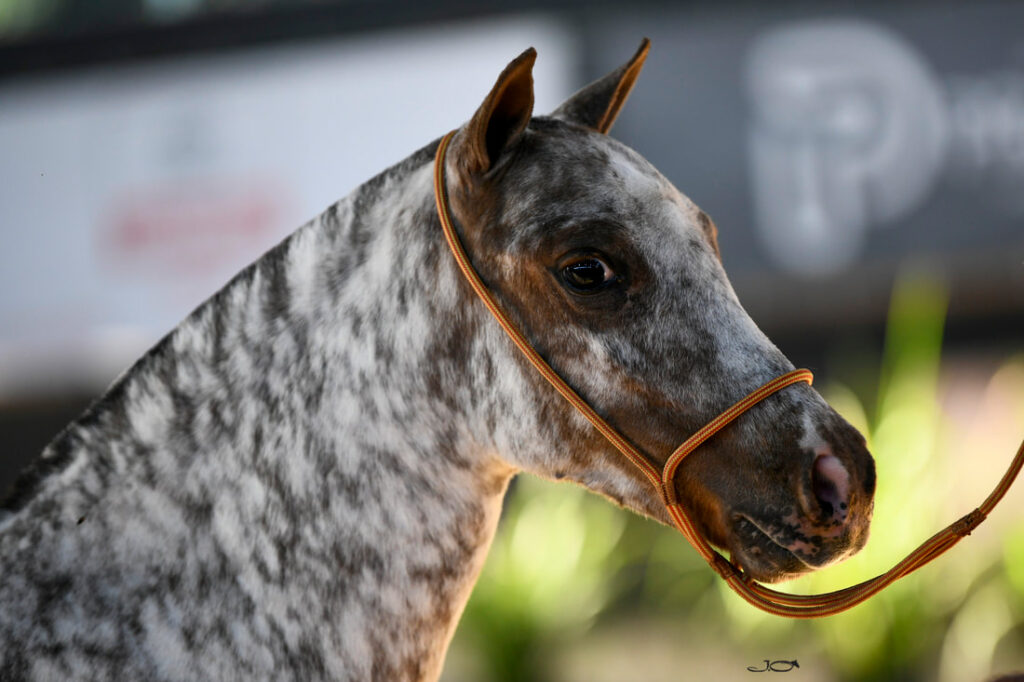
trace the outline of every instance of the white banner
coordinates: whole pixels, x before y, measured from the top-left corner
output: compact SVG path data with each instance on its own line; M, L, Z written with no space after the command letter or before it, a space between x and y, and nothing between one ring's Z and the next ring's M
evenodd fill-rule
M109 380L251 260L364 181L469 118L508 61L532 44L540 52L535 72L538 112L547 112L583 83L574 82L576 52L569 33L544 17L457 25L290 47L262 48L216 56L186 57L151 64L110 68L3 84L0 95L0 397L81 388L92 390Z

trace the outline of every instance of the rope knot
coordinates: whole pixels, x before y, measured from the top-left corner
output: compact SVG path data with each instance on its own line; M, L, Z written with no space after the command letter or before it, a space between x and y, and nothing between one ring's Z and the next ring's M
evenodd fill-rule
M658 488L662 501L662 502L666 507L679 506L675 498L674 484L670 481L668 482L662 481Z
M711 558L710 565L715 572L723 579L728 581L731 577L743 577L743 575L732 562L716 551Z
M985 520L986 514L979 509L976 509L971 512L960 519L951 526L951 532L961 537L967 536L979 525Z

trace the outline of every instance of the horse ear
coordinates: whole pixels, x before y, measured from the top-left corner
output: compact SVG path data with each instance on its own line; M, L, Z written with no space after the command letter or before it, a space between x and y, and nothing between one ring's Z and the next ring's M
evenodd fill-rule
M482 174L491 169L503 151L511 147L523 132L531 118L534 101L532 70L537 54L535 48L529 48L510 63L501 74L490 92L465 128L461 150L463 168L473 174Z
M629 95L643 66L650 48L650 40L644 38L635 54L628 62L609 74L585 87L573 95L556 110L552 115L557 118L584 126L606 134L610 130Z

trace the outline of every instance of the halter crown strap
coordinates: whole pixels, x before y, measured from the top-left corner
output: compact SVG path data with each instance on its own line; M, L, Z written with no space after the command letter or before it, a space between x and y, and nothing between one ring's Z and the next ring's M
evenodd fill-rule
M434 192L437 211L445 238L462 273L474 291L517 347L544 378L647 478L660 495L677 529L736 593L753 605L769 613L794 618L815 618L839 613L865 600L896 580L918 569L949 549L981 523L1005 494L1024 464L1024 443L996 488L981 506L933 536L886 573L852 587L820 595L794 595L773 590L755 582L738 567L716 551L698 531L687 511L676 499L674 477L682 460L702 444L753 406L778 391L801 382L812 383L812 373L805 369L796 369L766 383L727 409L689 438L673 451L660 471L650 460L593 410L550 366L539 354L502 309L473 267L455 231L447 201L444 172L446 151L456 131L452 131L441 140L434 161Z

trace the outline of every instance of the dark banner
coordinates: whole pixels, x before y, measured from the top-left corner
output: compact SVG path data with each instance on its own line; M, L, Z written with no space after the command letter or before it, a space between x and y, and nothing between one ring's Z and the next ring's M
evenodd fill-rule
M652 58L613 133L637 149L716 220L727 267L744 302L766 327L817 328L879 322L884 314L893 277L906 268L926 268L948 281L953 319L999 318L1013 323L1024 311L1024 6L1001 4L946 7L875 7L855 15L830 13L813 15L735 7L727 13L662 10L607 15L588 28L590 77L612 69L643 35L653 38Z

